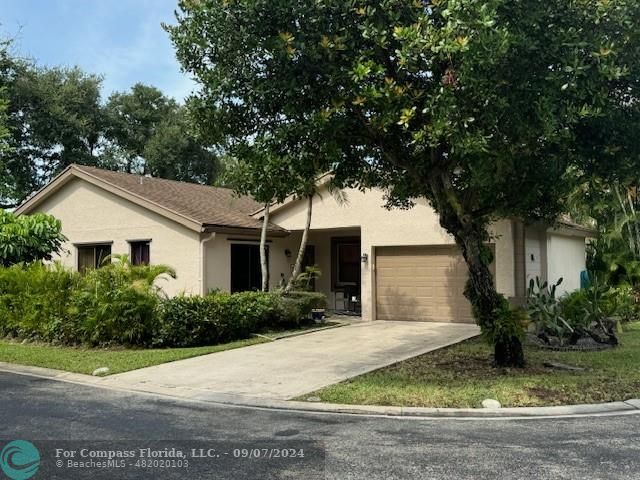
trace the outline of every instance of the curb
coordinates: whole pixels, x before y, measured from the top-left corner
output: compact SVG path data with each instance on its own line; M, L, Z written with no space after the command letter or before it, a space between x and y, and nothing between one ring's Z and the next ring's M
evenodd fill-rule
M234 407L316 414L334 414L418 419L511 420L560 418L640 414L640 399L605 403L542 407L513 407L494 409L466 408L440 408L354 405L278 400L211 392L206 390L145 385L141 388L126 388L106 382L110 377L98 377L45 368L10 364L0 361L0 372L29 376L107 389L126 393L145 394L168 399Z

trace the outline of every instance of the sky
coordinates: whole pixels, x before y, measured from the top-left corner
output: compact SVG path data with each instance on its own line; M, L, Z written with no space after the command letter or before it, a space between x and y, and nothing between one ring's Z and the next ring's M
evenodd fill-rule
M161 23L175 23L174 11L178 0L0 0L0 38L10 38L14 40L13 53L33 59L41 66L78 66L87 72L103 75L103 100L112 92L126 90L138 82L153 85L181 102L194 88L195 84L187 75L182 73L167 33L161 27Z

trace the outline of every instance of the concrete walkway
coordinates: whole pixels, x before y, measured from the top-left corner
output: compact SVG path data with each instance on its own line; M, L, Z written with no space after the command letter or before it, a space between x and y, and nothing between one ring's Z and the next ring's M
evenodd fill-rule
M379 321L359 323L276 341L159 365L103 378L100 383L118 388L165 393L194 398L209 394L279 400L289 399L408 358L447 346L477 335L480 331L476 325L414 322L392 322Z

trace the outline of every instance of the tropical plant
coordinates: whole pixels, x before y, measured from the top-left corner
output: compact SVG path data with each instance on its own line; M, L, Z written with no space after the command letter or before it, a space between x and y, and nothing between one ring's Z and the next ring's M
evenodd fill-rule
M89 270L84 274L80 287L73 292L69 312L71 322L79 325L81 336L89 343L94 345L112 343L128 345L147 345L151 343L156 326L156 310L159 305L161 290L156 283L162 276L176 277L172 268L162 265L142 266L133 266L126 255L113 255L113 262L110 258L101 268Z
M40 213L18 216L14 214L0 209L0 265L7 266L19 263L28 263L40 260L51 260L55 254L59 252L66 238L62 233L62 227L61 222L50 215Z
M156 283L162 275L174 276L173 270L164 266L132 266L124 255L99 269L91 270L83 274L67 270L57 263L47 265L37 262L28 265L22 264L0 269L0 336L10 335L22 338L33 338L70 344L81 343L93 345L112 344L145 346L151 343L157 324L157 312L162 296Z
M557 287L562 284L563 279L561 278L554 284L550 284L546 281L542 282L538 276L535 280L531 278L528 290L527 307L527 312L531 320L535 323L537 332L542 333L550 334L561 339L565 338L574 333L574 329L564 317L556 295Z
M596 277L591 280L591 283L586 290L586 301L584 307L585 322L589 325L594 324L599 326L602 332L609 332L604 323L605 319L616 314L616 305L611 302L613 294L613 288L605 283L601 282ZM606 309L608 305L610 308Z
M294 284L295 289L303 291L312 291L313 289L314 282L322 276L321 269L316 265L311 266L307 266L304 272L300 273L296 278Z
M77 332L69 322L68 313L69 301L73 293L79 286L81 279L79 275L66 269L59 263L47 265L37 261L27 265L23 264L14 265L8 268L0 268L0 336L11 336L23 338L38 338L46 340L56 340L68 343L78 342Z
M563 317L574 329L577 335L588 335L602 342L602 335L598 336L597 331L612 340L616 326L622 321L629 321L638 317L638 309L632 289L628 287L613 287L603 282L596 275L591 275L591 281L588 287L570 293L561 298L558 305Z

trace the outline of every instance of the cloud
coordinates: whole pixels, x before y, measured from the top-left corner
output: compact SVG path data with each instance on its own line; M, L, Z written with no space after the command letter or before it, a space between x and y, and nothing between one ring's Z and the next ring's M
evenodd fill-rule
M86 69L104 75L104 97L116 91L126 90L138 82L154 85L167 94L181 101L195 89L196 83L187 75L182 73L167 33L161 28L161 22L172 22L173 5L169 2L140 0L133 2L121 2L137 7L124 9L116 7L119 2L97 2L97 11L93 20L85 24L82 46L84 51L81 56L90 59Z

